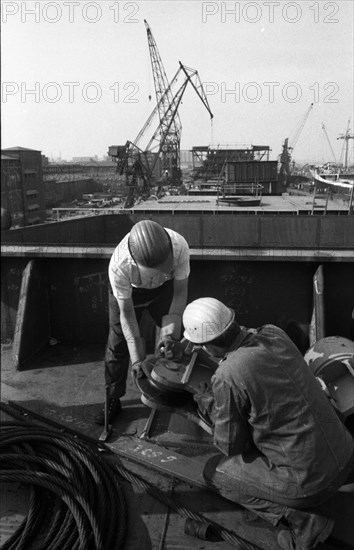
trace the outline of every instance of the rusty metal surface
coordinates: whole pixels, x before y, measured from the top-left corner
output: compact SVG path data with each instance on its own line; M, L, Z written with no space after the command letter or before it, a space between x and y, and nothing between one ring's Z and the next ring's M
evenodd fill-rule
M212 296L223 301L230 307L234 308L240 324L256 327L266 323L273 323L286 330L303 352L309 347L308 335L312 312L312 278L318 267L319 262L260 262L201 259L191 261L191 272L189 284L189 301L205 296ZM83 342L105 344L108 328L108 260L91 258L83 259L38 258L38 268L45 276L43 282L47 287L49 302L51 336L60 341ZM353 339L354 331L352 316L352 305L354 301L354 263L348 262L324 263L326 327L327 334L336 334ZM12 339L14 334L23 272L27 262L26 258L4 257L1 263L2 290L1 329L3 339Z
M277 173L277 161L241 161L227 161L227 182L235 182L244 183L248 182L252 183L257 182L266 182L270 180L275 182L278 178Z
M291 202L288 210L274 212L265 210L264 215L245 215L243 211L237 214L226 210L219 215L205 215L192 211L188 214L180 212L173 216L168 212L150 210L148 217L183 234L191 247L233 247L238 246L264 248L271 246L282 248L302 248L307 249L336 248L341 249L354 248L354 216L319 216L297 215L297 210ZM146 212L137 210L132 213L121 213L114 215L102 215L26 227L2 232L2 244L12 243L63 244L87 244L116 245L136 222L147 217ZM253 208L253 214L257 213Z
M104 394L103 368L100 359L104 351L99 349L97 354L83 346L80 355L75 347L67 350L60 344L51 348L51 353L38 362L35 370L18 372L6 361L2 360L2 399L13 399L24 407L58 423L61 428L70 429L98 440L102 429L94 424L92 419L102 405ZM165 413L158 414L151 434L155 441L142 441L139 437L143 431L150 411L141 404L138 389L128 380L128 394L124 396L122 414L114 424L111 445L121 445L127 454L122 460L127 467L159 487L168 492L170 476L162 473L160 466L166 467L171 463L176 463L176 471L182 473L182 465L178 459L182 456L199 463L198 475L200 480L202 464L215 450L210 443L210 436L194 423L182 417ZM261 521L251 521L245 511L215 494L189 482L180 480L174 490L174 494L187 506L201 513L229 529L234 530L241 536L258 542L261 548L271 550L276 548L274 531ZM165 521L166 509L138 490L132 497L130 535L127 549L143 548L158 550ZM174 513L168 526L165 548L198 549L201 545L207 550L231 550L233 546L225 542L213 543L183 536L184 520ZM337 537L346 542L353 540L353 524L350 513L352 501L349 495L342 495L335 507ZM189 460L182 459L187 467ZM10 359L11 353L5 352ZM326 544L323 548L332 548ZM50 363L51 368L45 368Z

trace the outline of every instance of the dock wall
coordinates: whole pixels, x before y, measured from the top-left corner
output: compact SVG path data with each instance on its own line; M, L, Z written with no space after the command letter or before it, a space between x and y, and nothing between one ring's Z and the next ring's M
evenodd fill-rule
M251 247L259 249L273 247L285 249L311 249L318 252L322 249L354 250L354 216L315 216L283 214L267 214L259 215L194 213L188 214L175 214L171 213L149 215L141 214L118 214L93 216L26 227L2 232L2 244L63 244L92 245L99 244L115 246L137 221L149 218L177 231L186 238L191 248L222 247Z

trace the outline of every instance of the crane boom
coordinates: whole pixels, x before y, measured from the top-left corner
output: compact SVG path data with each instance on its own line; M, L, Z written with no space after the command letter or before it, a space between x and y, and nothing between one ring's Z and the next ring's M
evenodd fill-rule
M181 180L180 161L180 146L181 124L178 109L188 83L190 83L209 113L211 118L213 117L202 83L196 70L186 67L180 61L178 70L169 84L149 25L145 22L148 38L150 54L155 84L157 103L134 142L128 140L124 146L116 146L117 151L112 155L117 163L117 170L121 175L125 174L127 185L129 189L128 196L125 203L125 208L131 207L134 203L137 196L147 198L150 194L151 185L154 181L161 185L168 183L180 184ZM139 145L140 141L150 127L157 113L159 117L159 123L156 129L144 150ZM159 162L164 174L164 183L156 172L156 167ZM182 84L178 83L180 75L182 79Z
M144 20L147 33L150 56L153 74L156 97L160 121L161 122L166 113L169 105L173 102L173 98L170 87L162 61L154 38L150 27L146 20ZM176 129L182 127L178 113L174 121L174 125Z
M334 160L334 162L337 166L337 162L334 151L331 144L326 128L323 122L322 123L322 128L324 132L329 146Z
M280 156L280 163L279 180L282 184L285 189L290 175L291 170L290 165L292 159L291 155L296 145L302 131L314 104L311 103L304 116L294 133L291 139L287 138L284 140L282 152Z
M159 130L161 139L163 135L165 143L162 158L162 169L168 172L173 180L180 180L180 150L181 124L174 100L156 43L149 25L144 19L147 34L152 70L153 74L157 104L160 123Z
M304 116L302 120L295 131L294 136L290 139L290 143L289 148L293 151L296 145L302 131L307 120L312 109L314 104L312 103L311 103Z
M153 121L158 113L160 114L160 103L165 101L165 95L172 93L172 88L175 83L177 83L179 74L180 74L181 68L179 68L168 87L163 94L150 115L134 141L134 144L138 145L140 141L143 137L151 125Z
M175 77L164 94L172 93L172 100L145 149L143 151L138 145L138 141L151 125L154 118L159 111L159 103L154 109L134 142L128 141L122 149L124 149L117 159L117 167L120 174L125 174L127 179L127 184L130 188L130 192L125 204L125 208L130 207L134 202L135 195L145 196L149 196L149 188L152 182L155 168L160 157L166 150L166 143L170 134L170 130L187 86L190 83L209 113L211 120L213 116L197 70L184 66L180 61L180 66ZM183 74L184 78L182 83L174 93L173 90L177 83L179 74ZM164 96L162 96L160 102L164 102Z
M199 76L198 71L187 67L180 62L179 63L181 68L185 74L188 80L191 84L197 94L208 111L211 119L213 119L213 113L212 113L201 81Z
M155 131L146 148L148 150L152 150L156 141L158 144L158 152L152 165L151 170L153 172L157 162L158 156L165 150L165 145L168 138L171 126L176 115L184 93L189 82L197 94L208 111L212 120L213 116L197 70L187 67L180 62L180 67L176 74L177 76L181 72L185 74L185 79L173 96L173 100L169 105L162 121ZM169 87L171 90L171 85L177 81L176 77ZM162 126L163 131L160 130Z

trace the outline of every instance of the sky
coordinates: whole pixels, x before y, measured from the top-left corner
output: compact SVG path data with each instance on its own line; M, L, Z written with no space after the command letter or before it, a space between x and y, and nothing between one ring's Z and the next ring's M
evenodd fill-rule
M105 156L110 145L123 145L128 140L134 141L156 104L153 75L144 19L149 23L169 82L178 70L179 62L198 71L213 117L212 122L207 110L191 86L187 85L179 110L182 126L181 149L204 145L222 146L270 145L272 161L279 155L285 138L297 137L292 156L297 163L334 161L322 124L324 125L336 159L340 159L344 141L336 139L347 130L348 120L353 134L353 2L349 0L323 1L207 1L192 0L98 1L2 1L1 5L2 37L2 131L2 148L20 146L41 150L47 157L71 160L75 156ZM156 118L150 129L150 136L159 123ZM352 163L354 139L350 141L350 158Z

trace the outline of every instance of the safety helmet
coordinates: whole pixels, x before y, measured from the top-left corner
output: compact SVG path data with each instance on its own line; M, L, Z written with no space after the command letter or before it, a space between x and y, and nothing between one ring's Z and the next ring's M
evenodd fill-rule
M188 304L183 313L184 337L194 343L199 344L204 344L212 341L225 332L231 325L235 318L235 314L233 310L229 308L217 299L207 297L198 299Z
M128 242L129 251L132 257L139 265L147 267L155 267L164 263L168 258L172 250L172 246L170 237L164 228L156 222L149 220L142 220L134 225L129 235Z

